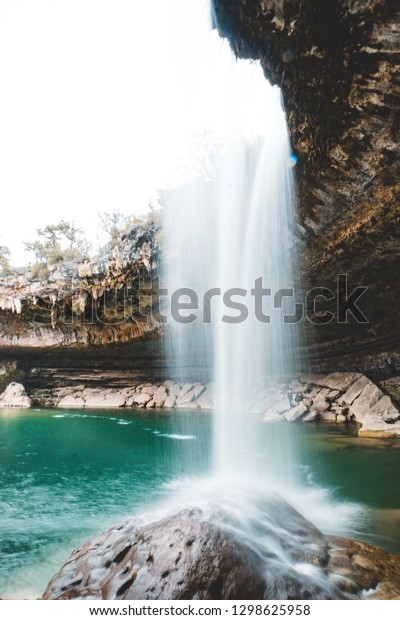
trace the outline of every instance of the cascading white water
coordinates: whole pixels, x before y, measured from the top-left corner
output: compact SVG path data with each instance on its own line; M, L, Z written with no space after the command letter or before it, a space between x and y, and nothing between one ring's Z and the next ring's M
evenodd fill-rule
M290 372L292 357L292 325L284 324L282 309L274 308L273 300L279 291L293 287L293 253L289 224L295 207L289 144L283 111L280 104L279 91L272 91L271 124L255 144L249 144L244 137L234 136L227 145L217 179L216 208L218 215L215 255L218 285L224 291L240 288L247 308L247 318L239 323L230 323L220 319L225 314L238 314L226 312L223 299L219 298L221 311L214 324L216 416L214 449L216 474L221 476L256 475L259 470L256 432L248 416L259 403L266 410L271 400L275 382ZM285 466L282 462L282 446L269 446L268 471L270 477L287 472L288 454L284 454ZM261 297L261 289L257 294L257 288L264 289L265 296Z
M204 62L194 81L188 80L195 101L200 99L207 83L212 82L216 116L210 115L204 133L193 135L195 169L182 187L165 194L166 282L170 296L178 289L189 288L197 293L200 309L194 322L186 325L174 323L170 316L168 357L169 363L183 380L203 380L209 368L214 385L215 414L214 431L214 474L226 478L257 474L260 467L256 433L249 415L257 402L268 401L268 390L274 381L288 373L292 359L293 326L283 325L283 309L274 309L272 301L278 290L293 286L293 240L290 232L295 206L292 160L280 91L267 83L259 64L235 60L227 42L221 40L211 26L211 10L208 2L196 0L191 5L201 11L202 19L188 23L195 29L191 34L198 48L193 55ZM261 466L272 477L293 471L287 449L281 444L267 447ZM241 310L227 308L225 301L243 303L241 322L236 322ZM271 291L262 301L253 293L256 285ZM201 142L201 156L195 147Z
M182 381L212 381L214 395L213 430L213 460L210 474L205 480L177 481L172 485L176 492L168 504L173 510L182 505L199 505L210 518L230 530L267 561L271 543L277 552L276 575L297 575L301 581L310 578L316 592L330 592L330 586L320 568L308 574L286 553L286 542L301 550L303 540L290 525L290 511L276 496L276 492L319 526L337 533L345 531L354 507L341 505L338 515L327 493L320 489L305 488L299 483L295 439L292 426L281 423L278 433L260 433L261 415L271 403L276 382L288 377L292 372L297 336L297 325L283 322L283 315L294 315L294 300L276 294L293 286L296 258L292 229L296 207L291 152L280 91L269 85L259 64L235 59L226 41L222 41L211 28L209 0L175 0L184 13L183 54L191 59L183 78L187 82L187 104L200 124L190 132L188 153L181 171L186 182L163 193L164 215L164 284L168 290L170 301L177 290L190 306L179 315L187 318L187 323L174 321L174 303L170 304L166 342L166 359L170 377ZM259 286L271 292L262 298L254 293ZM277 534L266 535L265 522ZM277 584L276 596L286 595ZM244 314L246 320L234 320Z

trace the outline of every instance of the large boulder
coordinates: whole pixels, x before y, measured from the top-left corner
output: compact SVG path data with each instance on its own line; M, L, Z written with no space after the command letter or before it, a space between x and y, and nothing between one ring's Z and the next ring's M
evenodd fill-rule
M127 398L126 391L122 390L98 389L100 390L85 390L83 394L84 406L90 408L117 408L125 406Z
M44 599L119 599L134 600L257 599L263 597L264 587L263 578L256 559L240 544L236 544L232 536L202 520L200 510L183 510L172 517L144 526L133 520L111 529L75 551L59 573L50 582L44 595Z
M400 422L393 423L386 423L383 419L371 416L367 416L363 419L362 426L357 434L361 437L392 439L396 439L400 438Z
M138 408L143 408L152 400L152 396L147 392L141 392L143 393L135 394L133 397L132 402L133 406L140 407Z
M235 504L221 505L217 499L213 508L187 508L146 524L137 519L132 519L110 529L76 550L46 588L44 599L167 600L331 599L350 598L395 598L400 596L400 558L366 544L351 540L326 537L284 501L275 496L250 496Z
M192 384L186 383L183 387L178 397L176 405L178 407L183 407L188 405L194 401L195 397L195 388L197 384Z
M331 390L338 390L342 391L346 390L358 380L361 376L361 374L352 372L334 372L327 375L304 375L300 377L300 381L324 388L328 388Z
M297 406L293 408L288 412L285 415L286 420L290 422L294 422L300 419L308 413L308 410L306 405L302 402L300 402Z
M157 409L165 405L164 404L168 397L168 393L166 387L162 386L158 388L153 397L154 405Z
M364 437L395 438L400 438L400 411L395 389L398 384L398 377L388 382L382 382L381 387L387 390L387 383L395 400L389 394L385 394L372 380L359 373L334 372L328 375L314 374L303 375L290 382L288 394L291 406L284 416L278 411L273 420L285 419L291 423L301 419L305 422L319 421L337 423L356 422L359 426L359 435ZM270 419L268 412L265 419Z
M85 406L85 402L82 397L81 393L73 393L64 396L58 403L58 407L63 408L82 408Z
M378 417L389 424L393 424L400 420L400 411L394 405L389 395L384 395L370 410L370 414L374 417Z
M27 396L26 391L23 385L19 383L14 382L9 384L4 392L0 396L0 408L7 408L11 407L20 408L31 408L31 399Z
M359 396L355 400L351 406L350 411L358 421L362 421L364 417L368 416L370 411L378 402L378 401L384 397L383 393L375 384L368 380L368 384L364 388Z

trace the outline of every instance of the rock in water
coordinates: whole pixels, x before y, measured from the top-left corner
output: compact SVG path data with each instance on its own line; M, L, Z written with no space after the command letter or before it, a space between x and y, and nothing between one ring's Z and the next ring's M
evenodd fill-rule
M400 557L393 555L382 549L363 542L339 537L329 537L330 545L330 557L328 567L332 579L341 584L341 587L349 592L358 594L358 598L363 598L380 600L400 599Z
M283 501L276 497L255 496L244 500L242 505L219 507L219 501L204 510L198 508L182 510L159 521L145 525L137 520L132 520L111 529L76 550L60 571L50 582L44 595L44 599L171 600L330 599L341 598L341 592L326 576L323 568L328 562L328 542L317 529Z
M201 510L184 510L169 518L140 528L137 521L131 521L107 531L99 537L77 549L61 570L50 582L44 595L44 599L57 599L158 600L257 599L262 598L264 590L263 578L255 558L234 541L233 537L201 519Z
M13 382L9 384L4 392L0 396L0 408L10 408L8 407L17 408L31 408L31 399L27 395L24 387L22 384Z
M134 518L114 527L77 549L48 585L43 599L146 600L257 600L400 598L400 558L367 544L342 538L326 537L279 497L260 495L242 497L242 503L221 505L216 501L205 508L185 509L149 524Z

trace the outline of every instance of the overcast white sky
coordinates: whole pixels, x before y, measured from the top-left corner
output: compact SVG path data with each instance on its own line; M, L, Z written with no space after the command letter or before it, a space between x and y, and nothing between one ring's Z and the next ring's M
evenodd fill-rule
M269 87L258 67L234 61L226 44L208 31L208 0L0 0L0 204L1 212L0 243L12 249L14 262L21 265L31 258L23 250L23 241L33 239L37 227L63 219L74 220L85 229L91 238L96 237L97 213L117 209L129 214L144 212L156 190L178 181L192 154L194 137L197 132L228 132L233 113L239 125L245 118L250 130L259 130L267 116L265 97L259 96L261 88L266 93ZM241 99L243 106L232 107L232 98Z

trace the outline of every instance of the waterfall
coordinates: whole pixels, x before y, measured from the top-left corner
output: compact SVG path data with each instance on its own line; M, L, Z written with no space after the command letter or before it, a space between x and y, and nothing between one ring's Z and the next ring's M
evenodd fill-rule
M276 384L287 384L298 362L295 358L300 330L293 317L295 301L288 294L296 278L297 257L293 231L296 206L293 172L295 158L292 154L280 90L267 82L259 63L235 59L227 41L221 39L212 26L209 0L173 0L181 20L174 41L181 51L177 56L186 88L177 105L185 112L184 121L187 132L184 153L178 166L180 183L176 182L160 194L163 208L163 287L168 290L168 307L162 311L168 318L165 328L165 354L169 377L182 383L199 381L210 383L214 398L213 425L213 456L210 470L203 479L179 480L171 483L176 492L170 506L200 504L217 522L219 511L236 516L235 535L244 538L259 549L258 526L263 519L275 520L277 512L265 513L257 508L259 499L280 496L325 531L342 534L351 531L352 515L360 519L359 507L349 504L337 504L328 491L306 483L296 440L296 425L282 422L261 429L264 414L276 400ZM174 320L177 316L176 291L180 298L179 321ZM180 463L183 472L187 463ZM283 509L282 518L289 516Z
M166 252L166 282L170 297L179 289L193 290L199 306L196 321L178 325L169 314L167 357L172 374L183 381L208 379L212 381L215 401L214 426L214 475L225 478L259 474L259 469L268 470L269 477L293 473L287 448L281 443L265 447L263 461L259 463L256 430L250 413L258 403L267 403L275 382L290 372L292 357L293 326L283 324L283 310L272 306L275 293L293 286L293 265L295 260L291 230L295 206L292 159L285 118L279 89L270 87L259 64L235 59L227 41L221 40L211 26L211 12L207 2L194 0L191 5L200 9L196 20L190 21L185 30L198 47L193 53L196 79L187 81L196 107L211 82L213 102L209 110L206 127L193 132L191 165L182 186L164 193ZM255 294L256 287L270 290L270 296ZM238 302L245 305L239 309L227 308Z
M217 241L215 251L216 276L221 290L242 289L246 306L246 319L239 323L230 323L229 313L224 317L224 300L220 298L220 312L214 324L215 430L215 442L214 446L216 474L224 476L256 475L259 469L257 461L257 433L251 422L251 412L257 405L265 410L272 404L275 382L286 377L291 367L292 351L291 326L283 324L283 309L274 309L272 300L279 291L293 287L293 250L290 238L290 222L295 205L289 143L278 90L268 95L272 98L270 126L254 145L242 137L234 135L227 145L216 180ZM284 473L280 446L268 446L268 476ZM265 289L265 296L261 297L261 289Z

